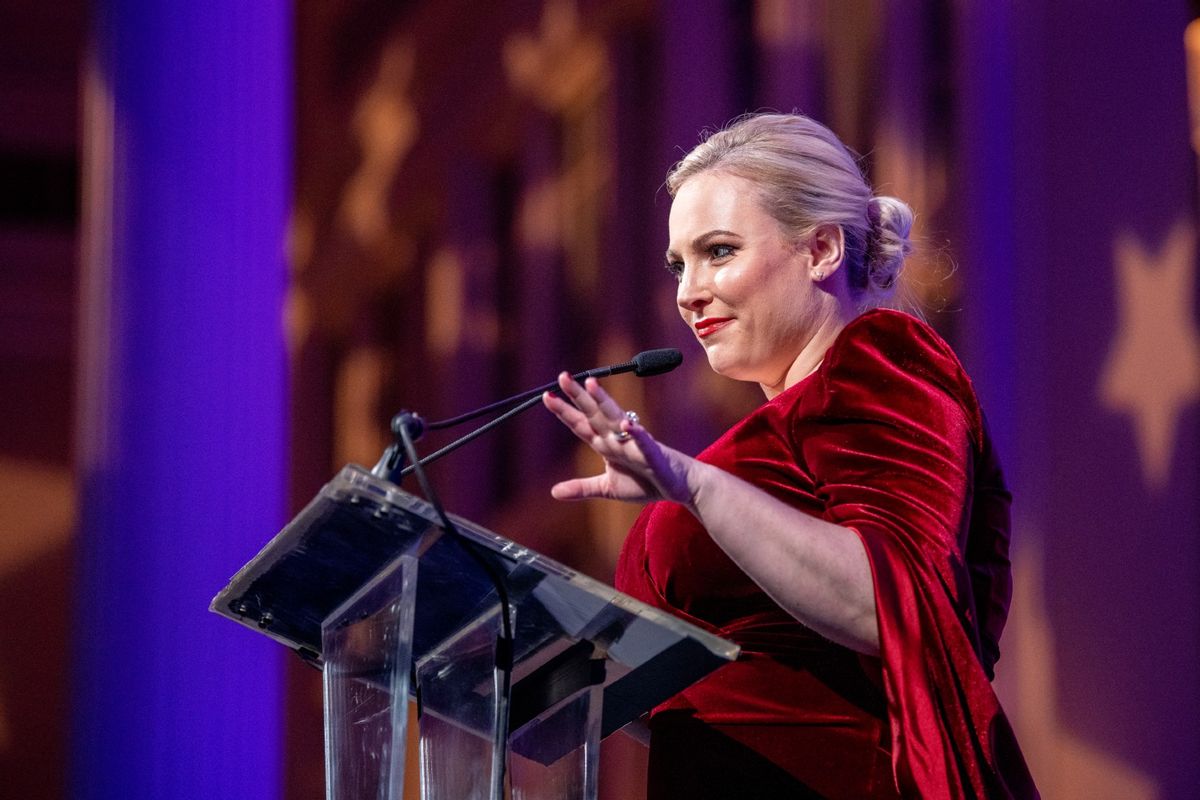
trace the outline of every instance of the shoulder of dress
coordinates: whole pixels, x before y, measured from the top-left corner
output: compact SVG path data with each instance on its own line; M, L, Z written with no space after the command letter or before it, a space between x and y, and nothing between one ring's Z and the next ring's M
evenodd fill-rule
M950 345L926 323L909 314L889 309L875 309L858 316L843 329L827 353L818 373L823 401L837 403L839 398L850 399L861 393L880 399L889 393L919 391L950 398L962 408L977 444L981 445L984 437L982 415L972 383Z
M888 360L922 355L935 360L948 360L961 371L961 367L951 347L925 322L909 314L889 309L874 309L860 315L846 325L831 347L827 361L849 356L876 355Z
M844 328L828 351L819 371L826 377L853 379L869 376L876 371L900 371L938 382L950 390L965 388L973 395L969 379L952 348L926 323L908 314L888 309L875 309L858 316Z

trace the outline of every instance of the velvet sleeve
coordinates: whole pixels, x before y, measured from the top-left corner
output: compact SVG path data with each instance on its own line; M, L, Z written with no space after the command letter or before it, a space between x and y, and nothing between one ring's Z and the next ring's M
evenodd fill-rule
M792 440L812 475L827 520L854 530L862 540L870 561L875 593L882 667L897 784L905 797L1037 797L1036 792L989 681L985 651L994 648L998 630L980 631L975 611L976 603L1007 605L1006 585L1007 529L979 555L991 584L973 586L967 556L977 472L983 462L985 431L971 385L951 351L933 331L915 319L895 312L871 312L850 324L827 355L793 423ZM996 526L1007 525L1007 495L1002 496L1004 519L991 520ZM1004 558L992 558L987 548L1002 548ZM987 514L1001 513L992 496Z

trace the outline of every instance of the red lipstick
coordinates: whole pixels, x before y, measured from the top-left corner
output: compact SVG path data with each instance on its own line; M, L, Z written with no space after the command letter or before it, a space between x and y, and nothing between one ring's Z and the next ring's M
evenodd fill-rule
M731 322L733 318L723 317L710 317L698 321L694 323L698 338L704 338L714 333L724 327L727 323Z

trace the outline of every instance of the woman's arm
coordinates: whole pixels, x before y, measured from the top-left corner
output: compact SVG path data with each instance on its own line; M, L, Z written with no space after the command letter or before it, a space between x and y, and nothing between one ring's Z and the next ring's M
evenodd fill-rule
M801 512L734 475L659 444L642 426L633 424L593 378L582 387L563 372L558 383L568 401L547 393L543 402L567 427L605 459L605 471L599 475L557 483L551 493L558 499L573 500L599 497L637 502L664 499L687 506L726 554L780 606L807 626L836 643L873 656L880 652L872 574L865 549L856 532ZM627 440L618 438L621 431L631 434Z
M879 638L872 574L866 551L855 531L804 513L730 473L691 458L693 501L688 507L726 554L785 611L831 641L867 655L879 655Z

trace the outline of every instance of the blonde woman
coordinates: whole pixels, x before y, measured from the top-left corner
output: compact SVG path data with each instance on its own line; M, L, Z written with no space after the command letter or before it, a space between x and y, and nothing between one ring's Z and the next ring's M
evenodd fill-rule
M582 386L560 375L564 399L547 393L545 406L606 461L602 474L561 482L551 490L558 499L606 498L648 504L626 539L618 567L617 588L741 644L743 656L659 707L650 717L650 798L798 797L1037 797L1037 793L989 682L1011 593L1008 557L1009 497L970 381L950 348L923 321L886 307L910 247L911 209L896 198L874 196L850 151L823 125L800 115L755 115L712 135L673 168L666 183L672 196L667 267L678 282L677 307L717 374L760 384L766 402L694 459L659 442L593 380Z

